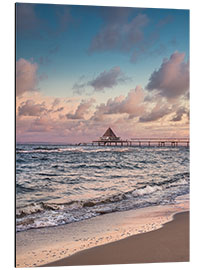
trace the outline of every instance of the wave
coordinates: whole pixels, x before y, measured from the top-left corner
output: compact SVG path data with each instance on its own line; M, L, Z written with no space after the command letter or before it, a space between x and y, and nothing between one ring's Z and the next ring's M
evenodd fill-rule
M154 183L147 183L143 182L141 186L125 192L121 192L116 194L114 194L105 198L103 197L85 201L81 200L82 201L76 200L70 201L63 203L49 203L43 202L35 203L28 205L28 209L30 207L34 209L37 207L38 210L40 206L41 210L53 209L51 210L62 209L67 206L76 207L91 207L96 205L109 203L121 201L127 198L131 195L134 197L141 196L147 194L156 193L154 192L162 190L166 188L166 186L174 186L174 183L176 183L175 187L176 186L186 185L189 186L189 173L185 173L181 174L176 174L172 179L160 182ZM33 191L35 190L31 188L27 188L17 183L16 187L19 188L29 191ZM46 173L41 173L38 175L49 176L56 176L58 175ZM47 176L46 180L53 180L48 177Z
M46 211L50 211L63 210L65 207L70 209L74 209L82 207L82 203L79 201L69 201L71 202L61 203L55 203L41 202L28 204L27 206L17 208L16 211L16 217L19 218L39 213Z
M47 147L35 147L37 148L33 148L33 150L49 150L50 151L55 150L59 150L59 148L53 147L55 148Z
M125 192L119 192L105 197L103 196L87 200L74 200L61 203L42 202L32 203L26 206L17 208L16 211L17 227L17 231L26 230L31 228L35 228L60 225L78 221L95 216L117 211L122 211L155 205L170 203L174 201L177 196L187 194L189 191L189 173L185 173L183 174L176 174L174 178L169 181L165 181L162 183L150 183L128 190Z
M59 176L59 174L49 173L38 173L38 175L42 176L55 177Z
M16 148L17 155L19 153L45 153L60 152L58 153L65 152L84 153L90 153L109 152L128 152L133 150L130 148L121 148L109 147L95 148L94 146L90 148L91 147L85 148L87 147L83 147L78 146L78 147L59 148L40 147L38 147L30 149L26 149Z
M135 197L138 196L142 196L148 194L154 193L154 192L162 190L162 187L158 186L151 186L149 185L143 188L140 188L134 191L133 191L132 195Z
M16 184L16 189L17 193L22 193L33 192L36 190L33 188L29 188L24 186L20 184Z

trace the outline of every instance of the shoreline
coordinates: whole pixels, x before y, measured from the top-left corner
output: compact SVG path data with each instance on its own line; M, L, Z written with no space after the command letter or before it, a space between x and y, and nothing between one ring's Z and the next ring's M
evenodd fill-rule
M53 266L95 265L118 264L148 263L165 262L189 262L189 211L175 214L172 221L164 224L163 227L154 231L144 233L132 236L107 244L85 250L77 253L69 257L42 266L44 267Z
M154 231L163 227L163 225L171 221L176 213L184 212L189 210L189 197L188 196L181 196L177 199L175 204L169 205L165 205L153 206L134 210L130 210L122 212L115 212L99 216L89 219L56 227L50 227L19 232L16 235L16 267L38 267L52 263L61 259L68 258L79 252L85 252L89 249L125 239L130 236L142 235L143 234Z

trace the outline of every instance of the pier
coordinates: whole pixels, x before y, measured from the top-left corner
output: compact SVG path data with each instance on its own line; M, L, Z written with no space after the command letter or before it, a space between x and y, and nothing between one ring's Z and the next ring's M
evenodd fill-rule
M161 147L164 146L172 146L174 147L180 145L184 145L188 147L189 147L189 138L134 138L130 139L133 145L140 145L138 146L145 145L149 145L147 146L156 145Z
M144 138L137 138L139 139L123 140L96 140L92 142L92 145L105 146L157 146L161 147L168 146L176 147L180 145L183 145L189 147L189 139L187 138Z
M157 146L162 147L167 146L176 147L180 145L186 146L189 147L189 138L140 138L132 138L128 140L124 140L119 137L117 137L110 127L109 127L102 137L101 137L97 140L92 141L92 145L103 146Z

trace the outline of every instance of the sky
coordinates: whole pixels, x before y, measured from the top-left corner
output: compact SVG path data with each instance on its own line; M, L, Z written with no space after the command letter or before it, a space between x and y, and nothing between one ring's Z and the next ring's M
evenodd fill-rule
M164 9L111 7L35 4L16 3L16 138L19 143L41 142L56 143L69 143L90 142L101 137L108 127L112 128L118 137L125 139L140 137L189 137L189 10Z

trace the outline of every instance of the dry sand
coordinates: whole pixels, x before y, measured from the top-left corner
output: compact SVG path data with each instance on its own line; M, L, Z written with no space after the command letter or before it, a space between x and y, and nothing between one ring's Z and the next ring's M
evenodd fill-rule
M189 212L185 212L176 214L171 222L166 223L163 227L157 230L149 232L128 237L124 239L114 242L85 250L63 259L44 265L47 266L59 266L82 265L91 265L114 264L148 263L159 262L185 262L189 261Z

